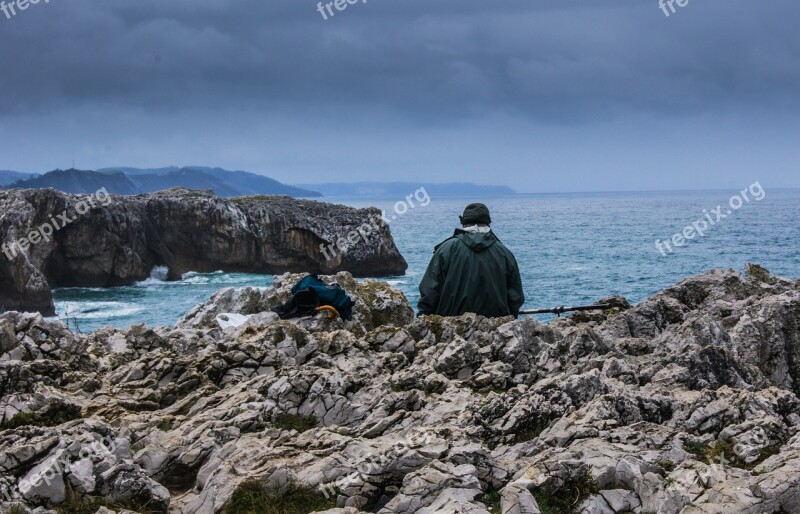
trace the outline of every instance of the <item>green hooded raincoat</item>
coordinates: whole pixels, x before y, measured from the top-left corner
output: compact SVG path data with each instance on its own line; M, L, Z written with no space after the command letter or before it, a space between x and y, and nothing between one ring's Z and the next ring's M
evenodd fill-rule
M438 245L420 285L421 298L418 305L419 314L436 314L444 316L457 316L470 311L487 317L517 316L525 300L518 265L513 255L492 232L478 233L457 229L453 237Z

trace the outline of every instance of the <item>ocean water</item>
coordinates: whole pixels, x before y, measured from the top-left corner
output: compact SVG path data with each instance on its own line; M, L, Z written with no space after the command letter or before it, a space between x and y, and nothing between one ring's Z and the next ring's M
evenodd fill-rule
M730 209L729 200L737 191L541 194L477 198L433 197L424 207L417 199L389 198L332 198L325 201L358 207L375 206L385 210L398 248L410 264L406 276L381 278L401 289L415 306L418 299L417 287L436 244L450 236L466 203L481 201L490 206L495 234L514 252L520 266L527 300L524 308L543 308L594 302L601 297L619 293L635 304L682 279L715 268L733 268L741 271L748 262L761 264L775 273L796 280L800 273L800 190L771 190L765 186L765 196L759 202L752 198L737 210ZM162 270L155 270L151 278L134 286L105 289L67 288L54 291L58 315L78 323L83 333L107 325L126 327L131 324L169 325L221 287L270 286L272 276L231 273L188 274L179 282L164 282ZM696 236L664 255L656 247L656 240L667 241L697 220L717 220L711 212L721 205L725 218L708 227L703 237Z

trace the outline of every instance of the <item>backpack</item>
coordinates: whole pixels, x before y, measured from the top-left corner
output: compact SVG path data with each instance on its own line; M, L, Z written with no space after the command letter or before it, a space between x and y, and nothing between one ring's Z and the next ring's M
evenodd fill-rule
M317 275L309 274L294 285L291 291L293 296L283 305L273 309L282 319L286 319L312 315L317 312L317 307L326 305L334 307L345 321L352 318L352 307L356 304L338 284L327 284L319 279Z

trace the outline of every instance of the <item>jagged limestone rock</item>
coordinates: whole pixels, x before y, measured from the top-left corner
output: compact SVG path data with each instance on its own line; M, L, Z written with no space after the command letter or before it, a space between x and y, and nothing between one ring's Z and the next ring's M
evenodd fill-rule
M798 397L800 305L798 283L774 277L761 267L749 266L744 276L732 271L716 271L686 280L631 308L617 298L618 309L599 315L570 317L545 325L532 319L487 319L470 314L455 318L415 317L402 294L382 283L357 281L345 273L323 278L340 283L357 302L352 321L315 317L280 321L265 313L283 301L301 274L280 275L270 289L223 290L185 316L176 327L105 329L83 336L33 315L0 314L0 413L0 483L11 492L4 498L46 508L62 500L62 485L80 494L101 496L121 509L211 513L222 512L246 482L258 481L271 491L291 486L312 488L328 498L327 513L527 513L552 512L668 514L800 512L800 401ZM49 482L21 493L18 485L56 462L62 463ZM214 319L222 311L252 316L244 325L221 330ZM113 449L95 444L111 440Z

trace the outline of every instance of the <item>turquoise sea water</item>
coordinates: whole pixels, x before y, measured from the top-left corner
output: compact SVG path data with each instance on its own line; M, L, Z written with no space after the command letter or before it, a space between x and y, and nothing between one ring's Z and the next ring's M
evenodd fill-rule
M800 190L771 190L765 185L766 196L760 201L751 200L685 244L664 256L655 246L655 240L670 240L673 236L721 205L723 214L730 210L729 200L737 191L541 194L477 198L432 198L424 208L415 199L413 208L395 210L395 204L403 198L333 198L325 200L357 207L376 206L386 211L396 243L410 265L406 276L382 278L402 289L415 306L418 296L416 288L436 244L452 234L464 205L477 200L486 203L492 212L494 231L516 256L521 268L527 300L525 308L553 307L566 304L590 303L601 297L619 293L635 303L687 277L714 268L733 268L741 271L747 262L760 263L775 273L796 280L800 275ZM108 289L69 288L54 291L58 315L76 320L84 332L106 325L125 327L133 323L168 325L221 287L270 286L272 276L233 273L187 274L181 282L161 281L159 269L154 271L153 278L133 286Z

